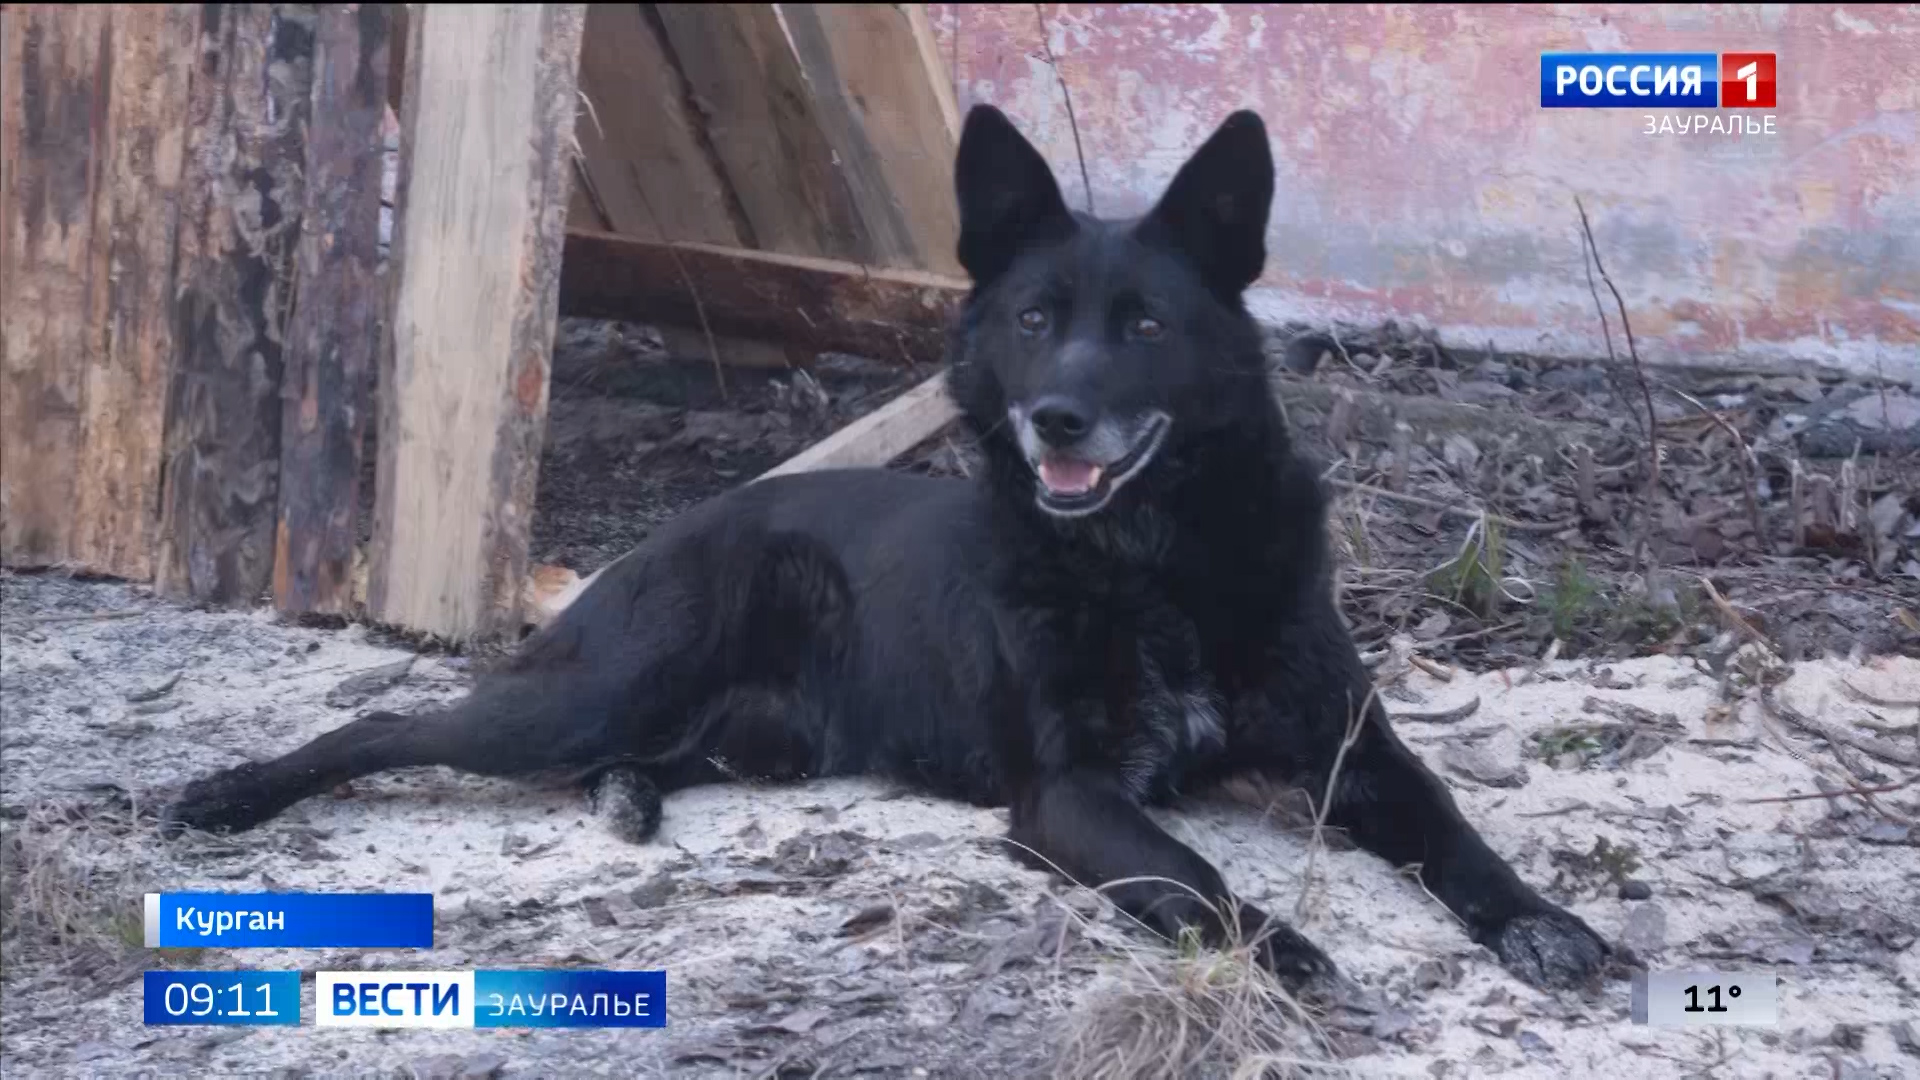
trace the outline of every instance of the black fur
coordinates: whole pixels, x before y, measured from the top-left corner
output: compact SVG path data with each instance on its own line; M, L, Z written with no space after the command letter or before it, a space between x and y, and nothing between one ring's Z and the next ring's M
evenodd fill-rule
M660 792L729 778L888 774L967 802L1011 807L1011 839L1083 882L1111 888L1120 906L1170 937L1188 925L1219 941L1231 912L1244 930L1267 931L1262 955L1275 970L1299 977L1333 970L1321 951L1259 909L1232 900L1219 872L1156 825L1141 807L1241 769L1293 776L1320 794L1352 716L1361 717L1327 820L1396 865L1418 865L1423 883L1520 976L1541 984L1576 984L1597 973L1608 947L1579 920L1540 897L1462 819L1445 787L1396 737L1331 601L1322 493L1311 467L1292 453L1240 293L1260 273L1274 175L1264 126L1251 112L1234 114L1180 172L1157 208L1140 221L1110 222L1070 214L1044 161L995 109L969 115L957 161L961 260L976 280L952 338L950 382L988 460L979 482L946 481L868 470L799 475L746 486L685 514L605 571L577 602L457 705L432 715L360 719L270 763L243 766L190 784L171 811L169 828L245 829L340 781L392 767L440 764L494 776L560 768L598 777L598 801L627 836L652 831Z

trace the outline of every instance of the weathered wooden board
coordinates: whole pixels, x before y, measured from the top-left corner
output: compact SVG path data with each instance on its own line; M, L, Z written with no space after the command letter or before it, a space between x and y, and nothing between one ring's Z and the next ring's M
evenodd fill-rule
M111 60L110 9L103 7L60 8L13 8L0 15L0 185L0 189L0 385L0 551L9 565L49 565L69 559L73 544L73 510L82 440L81 403L88 358L95 174L92 167L97 107L105 107L97 76Z
M561 254L570 189L584 4L417 8L411 11L402 121L404 153L392 251L394 283L392 348L381 364L376 512L368 591L369 613L381 620L457 640L517 630L540 447L543 438Z
M586 103L577 125L585 182L577 185L569 224L648 239L686 240L753 247L753 232L707 138L699 109L673 61L660 17L649 4L590 4L580 64L580 91Z
M777 6L814 99L815 110L872 244L875 264L960 273L956 255L958 219L951 172L958 136L957 111L943 65L924 51L915 33L914 16L925 17L916 4L783 4Z
M673 60L686 81L686 91L698 101L706 137L752 232L741 241L761 250L875 263L874 246L823 130L813 96L774 6L765 4L654 4Z
M283 611L346 614L352 607L352 571L359 524L362 465L373 373L385 317L385 281L378 275L383 113L388 97L393 5L322 5L315 28L312 107L303 169L307 180L296 264L297 303L288 326L280 422L281 452L278 525L274 545L273 589L276 605Z
M669 245L571 229L567 235L561 297L564 314L696 326L701 322L692 297L696 291L708 323L716 334L761 339L815 352L835 351L909 363L933 363L942 359L949 318L969 288L963 279L919 271L872 269L840 261L683 243Z
M212 5L195 9L201 37L187 118L188 162L181 198L178 279L174 290L179 334L169 388L165 478L156 584L165 593L219 603L249 603L262 597L272 577L281 449L281 393L287 323L294 302L293 267L303 212L305 139L310 103L315 12L311 5Z
M0 261L0 399L0 555L11 565L59 565L141 580L152 575L167 380L174 340L172 276L185 150L182 117L194 64L195 8L187 5L99 7L38 5L8 8L0 36Z
M777 476L825 469L881 467L915 447L958 418L960 411L947 392L944 372L912 388L880 408L851 423L756 479L761 480Z

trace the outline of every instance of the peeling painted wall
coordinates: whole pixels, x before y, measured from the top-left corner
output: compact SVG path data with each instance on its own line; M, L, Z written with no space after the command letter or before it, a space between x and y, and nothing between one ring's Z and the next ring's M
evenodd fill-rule
M1604 350L1583 264L1574 195L1585 200L1607 268L1627 299L1644 357L1655 362L1829 367L1920 380L1920 5L1407 6L1400 5L928 5L963 107L988 101L1006 110L1052 161L1071 205L1084 205L1073 135L1043 44L1041 24L1073 98L1097 211L1106 216L1141 213L1192 149L1234 108L1254 107L1267 121L1279 172L1266 275L1249 302L1264 317L1373 322L1389 317L1436 326L1450 343L1554 355L1600 355ZM1772 51L1779 55L1777 135L1647 135L1644 110L1541 110L1539 53L1549 51Z

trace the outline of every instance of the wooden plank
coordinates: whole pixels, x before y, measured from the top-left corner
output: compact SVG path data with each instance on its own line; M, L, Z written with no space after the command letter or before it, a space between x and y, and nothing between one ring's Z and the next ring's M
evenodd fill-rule
M66 561L71 556L82 431L81 402L88 358L94 200L97 180L91 152L104 124L105 96L98 77L111 61L110 8L37 6L9 9L0 19L0 279L5 297L0 304L0 505L0 555L12 566L46 566Z
M639 4L590 4L580 64L580 90L587 104L576 125L586 183L576 185L575 207L569 214L569 226L592 228L647 239L689 240L736 246L754 246L752 229L707 139L687 84L672 59L658 14Z
M402 122L404 152L390 271L394 280L392 345L381 361L376 513L368 589L369 611L377 619L457 640L517 631L539 454L543 434L571 161L584 4L419 7L411 11Z
M656 9L674 61L703 114L706 135L753 234L741 241L767 251L877 263L873 238L866 229L822 129L813 96L772 4L657 4Z
M945 125L956 145L962 128L962 119L955 90L955 72L949 69L941 56L937 38L929 19L926 4L900 4L899 6L906 15L915 47L921 58L921 68L934 83L934 90Z
M385 316L379 245L383 112L389 97L392 5L320 5L315 31L312 104L305 155L306 189L296 264L297 304L289 326L282 389L279 513L274 549L273 591L276 605L284 612L346 614L353 608L353 555L358 536L363 449L377 347Z
M80 482L72 511L79 523L73 561L125 577L145 580L154 574L170 374L176 346L173 271L185 183L185 128L181 125L197 59L193 47L200 9L192 5L114 7L114 53L101 193L111 197L111 210L96 206L96 262L93 304L99 362L91 366L86 388Z
M1 67L7 87L5 170L20 174L7 182L4 272L6 277L5 396L22 415L8 418L3 474L5 558L16 565L57 563L100 573L143 580L152 575L167 376L173 347L172 272L184 151L181 117L193 67L194 9L190 6L116 6L95 14L79 7L47 5L9 11Z
M914 448L960 417L959 409L947 392L944 372L925 381L759 477L755 481L783 475L826 469L880 467Z
M956 254L958 218L952 191L952 168L957 145L957 113L943 64L922 50L909 9L917 13L918 4L785 4L777 6L814 97L815 108L863 223L873 239L873 259L879 265L960 272Z
M757 338L816 353L832 351L910 363L936 363L943 358L948 322L969 288L963 279L919 271L873 269L835 260L739 250L687 243L663 244L571 229L567 234L560 305L564 314L698 327L701 309L715 334Z
M280 457L281 393L286 322L293 302L293 255L302 224L304 150L313 46L313 9L300 5L218 5L197 10L201 45L188 114L190 160L183 194L176 292L179 336L169 392L166 461L156 585L167 594L224 604L252 603L269 587L273 565Z

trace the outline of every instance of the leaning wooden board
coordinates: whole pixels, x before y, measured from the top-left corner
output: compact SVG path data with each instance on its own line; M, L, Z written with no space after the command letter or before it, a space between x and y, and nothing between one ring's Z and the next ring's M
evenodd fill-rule
M546 409L565 217L570 197L577 72L585 5L420 6L411 13L401 121L405 146L390 270L395 280L391 350L382 362L375 520L368 589L368 612L376 619L457 640L508 632L517 627Z

